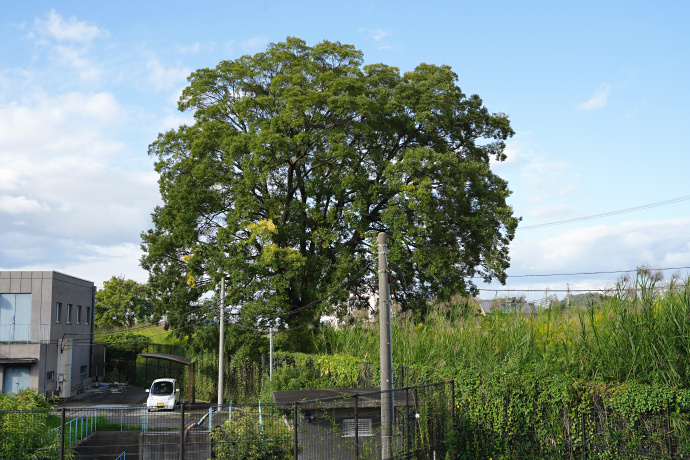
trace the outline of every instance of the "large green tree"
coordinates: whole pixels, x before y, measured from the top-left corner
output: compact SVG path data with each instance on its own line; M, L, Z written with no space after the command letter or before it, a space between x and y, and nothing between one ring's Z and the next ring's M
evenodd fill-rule
M425 308L429 299L449 299L454 294L476 292L472 277L503 280L509 263L508 248L518 223L506 201L510 193L506 182L492 172L489 159L504 160L505 140L514 134L506 114L488 112L478 95L466 96L457 85L457 75L447 66L423 64L402 75L397 68L381 64L363 65L362 53L352 46L325 41L310 47L301 39L291 38L269 46L265 52L219 63L215 68L195 71L178 104L180 110L193 112L195 124L160 134L148 152L155 158L163 204L153 211L153 228L143 233L143 267L150 272L150 283L175 326L202 319L195 307L206 291L217 290L222 275L228 279L228 300L243 323L262 327L281 314L282 324L301 325L354 294L354 301L364 303L375 289L376 233L388 232L390 265L398 282L397 296L404 309Z

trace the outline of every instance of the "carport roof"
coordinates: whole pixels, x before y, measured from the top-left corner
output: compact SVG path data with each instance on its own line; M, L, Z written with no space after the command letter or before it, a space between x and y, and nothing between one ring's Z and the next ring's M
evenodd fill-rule
M170 354L158 353L141 353L140 356L147 358L161 359L183 364L186 365L191 365L192 361L190 359L180 356Z

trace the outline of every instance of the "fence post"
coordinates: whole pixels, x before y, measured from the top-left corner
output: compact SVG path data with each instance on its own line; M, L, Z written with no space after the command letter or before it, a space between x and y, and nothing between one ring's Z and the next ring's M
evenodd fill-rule
M358 431L359 433L358 420L358 399L359 395L354 393L354 426L355 434L354 432L355 448L355 460L359 460L359 438Z
M65 435L64 437L65 431L65 414L66 408L63 407L61 411L61 415L60 438L60 460L64 460L64 447Z
M455 418L455 391L454 380L450 380L451 388L451 417L452 423L454 426Z
M668 404L666 407L666 424L667 434L668 454L670 458L673 458L673 453L672 436L670 420L670 408Z
M184 422L185 415L184 406L183 402L180 406L180 435L179 456L179 460L184 460L184 429L185 431Z
M293 454L294 460L298 460L298 421L297 402L293 402Z
M583 408L581 416L582 434L582 458L586 460L586 435L585 416L585 412Z
M406 422L406 447L408 458L410 451L410 422L409 399L409 387L405 387L406 402L405 406Z

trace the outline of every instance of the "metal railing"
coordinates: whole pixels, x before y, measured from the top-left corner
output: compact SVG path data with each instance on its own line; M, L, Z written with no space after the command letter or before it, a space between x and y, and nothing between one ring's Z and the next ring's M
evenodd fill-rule
M11 344L12 343L44 343L49 340L48 329L48 325L35 323L27 324L0 324L0 342Z
M61 439L64 439L64 445L67 449L77 444L97 430L98 409L94 409L85 412L69 420L64 421L64 438L62 436L63 429L62 425L51 430L50 437L55 440L62 443ZM61 415L66 415L64 410Z

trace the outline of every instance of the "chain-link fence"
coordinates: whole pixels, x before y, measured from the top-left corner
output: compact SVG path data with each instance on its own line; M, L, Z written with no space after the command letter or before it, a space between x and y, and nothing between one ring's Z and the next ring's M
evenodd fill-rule
M660 412L635 413L626 415L604 404L602 400L596 400L578 407L565 407L546 413L540 413L536 418L541 420L530 429L520 432L507 424L500 427L501 431L491 428L492 420L472 419L463 410L458 410L452 447L453 451L469 458L486 459L502 456L509 458L576 459L685 459L690 458L690 413L669 405Z
M65 408L56 410L0 412L3 428L8 417L14 417L18 429L26 429L27 419L42 419L42 438L35 444L0 447L0 459L47 458L104 459L126 458L130 460L207 459L381 459L381 391L342 390L342 396L315 400L283 400L279 403L180 406L172 411L150 411L145 407L100 408ZM447 382L393 390L394 424L389 458L444 458L453 420L453 383ZM5 439L13 433L2 432L0 439Z

